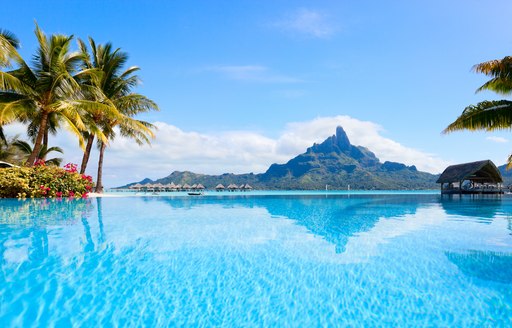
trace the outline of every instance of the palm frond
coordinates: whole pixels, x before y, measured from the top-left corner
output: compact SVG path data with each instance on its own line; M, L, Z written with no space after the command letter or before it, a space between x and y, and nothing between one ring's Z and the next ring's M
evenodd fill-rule
M21 140L17 140L13 142L12 145L22 152L27 155L30 155L32 152L32 147L28 142Z
M0 29L0 67L4 66L5 67L11 67L11 60L18 62L20 61L21 57L16 50L19 46L19 41L15 35L9 31Z
M8 102L0 102L0 124L4 125L12 122L16 120L22 121L26 120L34 114L35 109L35 105L32 100L25 98L20 99Z
M466 107L461 115L442 132L445 133L462 130L485 130L489 131L498 130L510 130L512 127L512 101L504 100L497 101L484 101L477 104Z
M11 74L7 72L0 71L0 91L10 91L29 96L34 96L35 94L33 88L28 85L22 80L16 76L18 74Z

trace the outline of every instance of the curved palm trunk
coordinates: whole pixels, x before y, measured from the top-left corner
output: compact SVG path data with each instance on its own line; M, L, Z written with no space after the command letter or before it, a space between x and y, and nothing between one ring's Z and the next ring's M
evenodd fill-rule
M94 140L94 135L92 134L90 134L87 140L87 143L86 148L84 152L80 169L80 174L84 174L85 173L88 162L90 155L90 154Z
M102 178L102 174L103 158L104 152L106 148L106 146L102 141L100 148L99 160L98 165L97 181L96 184L95 192L100 193L104 192L103 191Z
M47 112L43 112L41 116L41 121L38 132L32 152L29 157L26 164L28 166L33 166L40 152L41 151L43 138L46 130L48 119L48 114Z

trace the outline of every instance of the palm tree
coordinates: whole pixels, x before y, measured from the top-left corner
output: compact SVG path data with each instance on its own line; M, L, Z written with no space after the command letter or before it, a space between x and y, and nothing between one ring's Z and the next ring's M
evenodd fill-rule
M39 122L32 152L27 161L27 165L32 166L40 153L43 143L43 138L47 132L49 117L54 115L64 122L67 128L78 137L80 145L83 145L83 139L80 131L86 129L82 118L83 112L89 110L73 101L81 98L80 86L77 81L79 77L90 72L76 71L77 65L81 58L81 54L77 52L70 52L70 43L73 37L62 35L52 35L49 39L36 23L35 33L39 46L31 68L19 55L14 47L9 47L9 43L4 39L0 40L2 45L0 59L5 62L4 58L11 58L16 63L17 68L8 72L0 71L0 126L16 120L24 122L30 122L35 121Z
M92 38L88 38L91 49L90 56L86 44L80 39L79 44L83 54L84 62L84 69L97 69L103 74L93 76L84 84L92 86L92 93L86 92L93 104L103 104L103 107L97 107L89 112L87 121L95 128L100 128L104 138L98 141L99 153L98 171L95 192L102 192L103 188L102 181L102 173L104 153L109 141L115 138L117 128L121 135L135 140L138 144L149 143L151 138L155 136L151 130L155 127L147 122L137 120L133 118L136 114L152 110L158 110L158 106L145 96L131 92L132 88L138 84L138 78L134 73L138 71L139 67L131 67L123 71L123 67L128 59L128 55L118 48L114 51L111 44L97 45ZM96 133L87 131L87 144L81 167L81 173L85 172L91 149ZM111 112L105 112L108 108Z
M15 147L21 152L27 156L29 156L34 151L30 144L24 141L20 140L16 140L11 144ZM43 159L47 157L48 153L53 152L58 152L62 154L63 150L59 147L52 147L48 148L44 144L41 148L39 155L38 153L38 158ZM62 158L54 158L45 160L45 164L50 165L60 166L63 160Z
M85 42L80 39L78 40L79 46L82 52L83 60L82 67L86 70L95 70L100 73L96 75L87 75L82 82L82 86L84 90L85 98L82 102L91 104L91 110L85 117L88 129L82 134L87 141L79 173L84 174L86 169L94 141L97 135L101 137L104 143L108 142L104 135L100 125L106 118L104 117L121 118L121 115L109 98L116 91L113 90L116 86L113 81L121 74L121 69L126 62L128 57L126 53L122 52L118 49L112 52L112 45L109 43L97 46L94 40L89 37L89 43L92 51L90 55Z
M461 130L484 130L488 131L501 130L508 130L512 129L512 101L506 100L493 100L489 101L483 101L473 105L467 106L459 117L446 128L442 133L448 133ZM492 78L475 91L490 90L503 95L508 95L512 93L512 56L507 56L500 60L493 60L474 65L473 70L491 77ZM508 168L512 168L512 154L508 159Z
M15 49L19 48L19 41L15 35L9 31L0 29L0 67L9 67L12 58L15 54ZM7 147L7 140L4 133L2 125L0 123L0 142L2 140Z

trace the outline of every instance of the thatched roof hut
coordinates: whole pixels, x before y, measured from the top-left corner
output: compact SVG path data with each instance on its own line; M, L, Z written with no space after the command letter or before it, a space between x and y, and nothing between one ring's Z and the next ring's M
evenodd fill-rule
M218 184L215 188L217 190L224 190L225 188L222 184Z
M138 183L135 184L129 187L129 189L140 189L144 186L142 184Z
M205 188L202 184L198 184L196 187L196 189L200 190L204 190Z
M164 185L160 183L157 183L153 185L153 188L156 189L164 189L165 187Z
M248 184L244 184L246 185L243 187L245 190L251 190L254 188Z
M501 184L503 180L500 172L493 162L489 160L482 160L484 161L479 161L454 165L447 167L436 182L441 184L441 189L442 193L479 193L488 189L489 193L501 193ZM463 185L463 181L470 181L470 187L464 190ZM498 187L499 191L490 189L489 184ZM442 188L444 184L449 184L447 189Z
M192 187L188 184L184 184L182 188L186 190L192 189L190 188Z
M228 185L227 189L230 190L236 190L240 188L235 184L231 184L229 185Z
M177 188L176 187L174 184L175 183L167 183L169 184L165 184L164 187L167 190L171 191Z

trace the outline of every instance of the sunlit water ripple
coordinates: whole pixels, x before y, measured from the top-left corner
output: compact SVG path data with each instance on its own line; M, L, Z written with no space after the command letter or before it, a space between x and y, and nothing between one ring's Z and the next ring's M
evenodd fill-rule
M202 326L397 326L508 327L512 316L512 197L442 197L438 195L389 195L324 195L200 197L138 197L79 200L0 200L0 326Z

